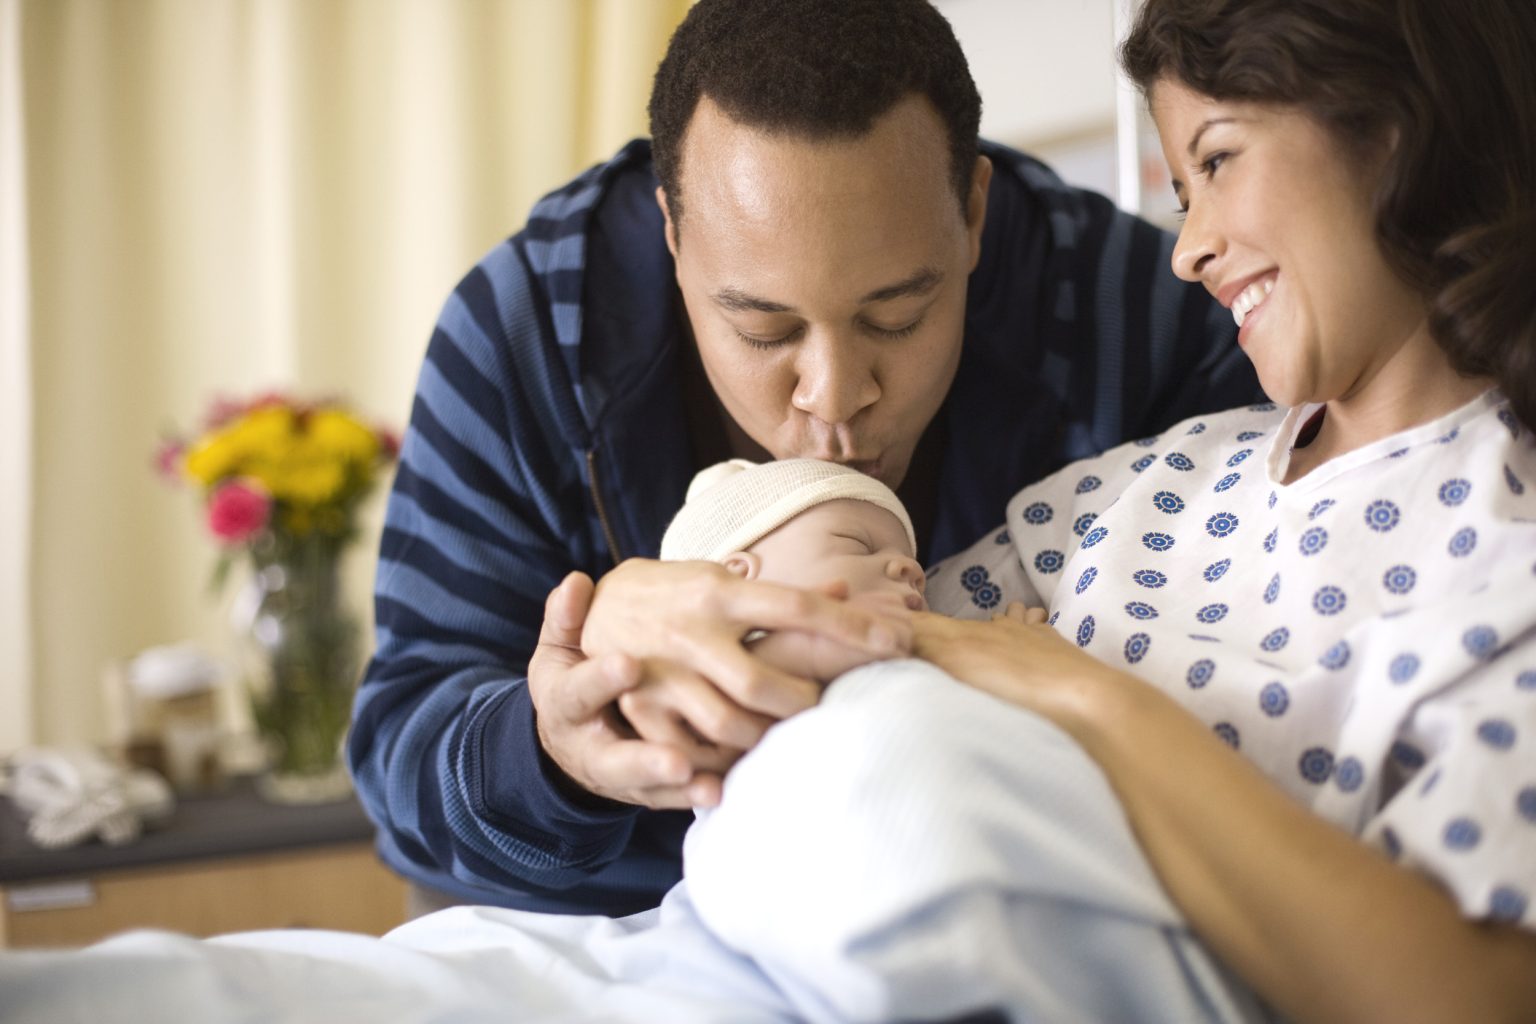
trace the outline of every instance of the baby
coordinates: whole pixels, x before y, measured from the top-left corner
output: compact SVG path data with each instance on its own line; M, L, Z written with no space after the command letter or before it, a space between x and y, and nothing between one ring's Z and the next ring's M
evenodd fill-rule
M812 459L784 460L760 464L738 459L716 464L698 473L689 487L685 503L665 532L660 553L662 560L704 560L717 562L744 578L834 593L845 593L850 601L923 611L926 576L915 558L916 542L910 519L898 497L882 483L848 467ZM869 655L803 633L754 631L743 638L757 654L787 672L825 682L869 660Z

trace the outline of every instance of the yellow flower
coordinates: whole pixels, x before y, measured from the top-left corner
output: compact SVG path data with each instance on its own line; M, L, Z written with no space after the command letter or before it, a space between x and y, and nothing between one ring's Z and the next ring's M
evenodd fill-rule
M365 466L370 465L379 455L379 441L374 431L347 413L333 409L320 409L308 417L307 424L309 438L324 451L342 459Z
M270 406L254 410L200 439L188 453L185 465L186 474L207 487L231 476L248 475L263 477L263 483L270 483L259 470L264 466L280 463L292 446L294 434L294 417L290 409Z
M313 450L305 451L295 449L277 468L269 485L280 499L307 506L317 507L338 499L346 483L345 466L335 460L316 456Z
M240 447L231 440L226 431L219 431L200 439L188 450L183 465L184 473L205 487L209 487L228 476L235 475L240 459Z
M283 406L264 406L248 413L235 422L229 429L233 442L239 446L242 456L257 462L280 463L294 443L296 421L292 410Z

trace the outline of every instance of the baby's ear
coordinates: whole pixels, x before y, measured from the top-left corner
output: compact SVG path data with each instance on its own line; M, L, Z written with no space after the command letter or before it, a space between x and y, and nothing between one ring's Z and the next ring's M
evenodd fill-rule
M733 574L747 580L752 580L757 578L761 571L761 557L753 552L738 551L727 556L722 563L727 570Z

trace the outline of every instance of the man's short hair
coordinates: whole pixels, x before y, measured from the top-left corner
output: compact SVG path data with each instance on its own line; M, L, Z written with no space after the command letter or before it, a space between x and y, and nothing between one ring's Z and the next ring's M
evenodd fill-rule
M681 216L680 169L685 133L701 97L706 95L735 121L746 126L818 140L858 138L872 129L874 122L910 93L926 97L948 130L952 183L964 211L977 153L981 101L963 53L947 20L926 0L698 0L673 36L655 77L649 107L654 165L675 223Z

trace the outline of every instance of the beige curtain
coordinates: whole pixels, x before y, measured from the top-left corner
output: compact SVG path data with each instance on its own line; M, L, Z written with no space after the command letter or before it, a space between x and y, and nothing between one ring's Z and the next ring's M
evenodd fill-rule
M163 427L193 424L212 395L281 387L309 394L344 394L367 414L403 427L420 358L439 306L460 274L519 223L536 197L643 131L650 75L688 0L0 0L0 550L0 753L26 743L92 741L102 734L99 678L104 664L152 645L192 638L218 650L225 642L225 606L205 589L214 554L189 493L168 491L151 472L150 456ZM347 574L357 608L367 609L380 501Z

